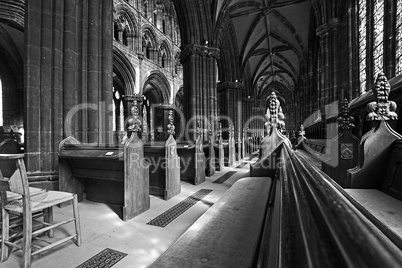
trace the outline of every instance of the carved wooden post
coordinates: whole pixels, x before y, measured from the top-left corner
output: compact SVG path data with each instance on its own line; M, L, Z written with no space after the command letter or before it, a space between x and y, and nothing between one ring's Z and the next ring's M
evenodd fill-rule
M195 148L196 172L195 185L197 185L205 181L205 155L203 151L203 140L201 126L201 121L198 119L196 122L197 125L196 130L196 141L195 145L196 149Z
M352 134L350 130L354 128L354 118L350 115L349 104L346 98L344 104L341 110L341 113L337 120L338 124L339 132L338 136L331 140L330 149L330 156L327 160L322 162L322 170L327 174L341 186L345 188L350 188L350 182L347 177L347 170L354 167L358 164L359 143L359 139Z
M208 141L208 162L207 160L208 168L208 172L207 176L213 176L215 173L215 160L216 162L215 155L214 145L215 141L214 134L212 127L213 127L211 123L209 126L208 133L209 138Z
M168 131L169 136L165 144L166 170L166 183L167 183L165 192L164 196L166 201L167 200L181 192L180 179L180 158L177 153L177 145L173 135L175 134L175 127L173 123L173 110L169 110L169 114L168 118L170 123L167 125Z
M238 161L241 161L242 157L242 146L241 133L239 130L238 134L237 145L237 157Z
M219 165L219 170L223 170L224 166L224 150L223 146L222 129L222 125L223 124L219 123L218 134L217 132L218 138L218 143L219 157L218 161Z
M150 205L149 190L149 167L144 157L144 146L142 141L138 136L138 134L141 130L141 123L138 106L138 100L141 96L136 95L134 96L126 96L127 100L133 103L131 111L132 115L127 124L127 132L128 139L124 145L124 172L125 176L124 185L124 195L125 197L123 211L123 220L126 221L149 209ZM131 196L135 198L127 198Z
M245 158L246 156L246 132L244 128L243 130L242 145L242 157Z
M362 138L360 144L360 152L362 152L360 165L353 169L348 170L348 178L350 181L350 187L355 188L370 188L381 189L381 179L386 174L388 163L390 156L393 142L398 139L402 139L402 136L391 128L387 121L390 120L397 120L396 110L397 106L395 102L387 100L391 89L387 79L383 73L379 73L377 77L376 82L373 88L374 96L377 99L367 105L368 114L365 120L375 122L373 128L366 133Z
M235 155L235 148L234 131L234 127L232 124L229 128L229 166L232 167L234 166L236 160Z

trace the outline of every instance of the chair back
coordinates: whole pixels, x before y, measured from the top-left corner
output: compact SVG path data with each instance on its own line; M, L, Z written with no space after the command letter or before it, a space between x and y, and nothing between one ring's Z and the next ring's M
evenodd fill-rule
M29 186L24 161L24 154L0 154L0 163L6 161L10 162L10 161L14 162L15 167L13 172L11 176L7 177L3 176L2 170L0 170L0 191L4 192L5 191L9 191L25 196L29 196Z
M16 141L12 139L8 138L0 143L0 154L20 154L24 152L21 149L21 144L20 144ZM14 172L15 170L15 162L11 160L3 160L5 161L0 161L0 169L4 177L6 177L10 178Z

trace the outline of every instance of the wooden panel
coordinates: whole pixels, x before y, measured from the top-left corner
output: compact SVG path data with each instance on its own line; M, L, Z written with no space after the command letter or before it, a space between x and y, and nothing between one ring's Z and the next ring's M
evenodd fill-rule
M402 201L402 140L398 140L393 143L391 156L389 160L388 169L384 182L382 189L382 191L393 197L394 197Z
M355 167L358 165L359 149L359 145L360 141L354 135L349 132L349 130L345 130L345 131L331 141L330 150L330 157L326 160L322 162L322 170L334 180L341 186L345 188L351 188L351 183L348 178L348 174L347 170Z
M348 174L351 188L381 189L384 181L384 174L386 174L392 149L392 145L395 140L402 139L402 136L391 129L387 122L383 120L378 127L374 128L368 132L362 137L360 149L360 162L358 167L348 170Z
M205 181L205 158L203 150L197 150L197 147L193 144L186 143L182 142L177 144L177 152L180 159L180 177L181 181L185 181L195 185L197 185Z
M133 133L128 141L124 144L124 183L123 220L129 220L147 210L150 208L149 187L149 164L144 159L144 148L143 143L136 133Z
M59 152L60 190L77 193L80 201L82 200L84 190L88 200L122 206L122 218L126 221L149 209L149 175L148 164L144 162L143 144L136 134L133 134L129 140L122 146L103 146L97 145L79 144L78 141L70 137L62 141L59 148Z

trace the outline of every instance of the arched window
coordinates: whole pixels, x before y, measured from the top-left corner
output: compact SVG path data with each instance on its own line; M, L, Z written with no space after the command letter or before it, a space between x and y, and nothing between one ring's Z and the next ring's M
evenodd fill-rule
M119 40L118 28L119 28L117 23L115 21L114 26L114 30L113 35L114 33L114 38L116 41L120 41Z
M396 75L402 74L402 1L397 1L397 7L396 24L397 22L396 29Z
M123 45L128 46L128 32L126 28L125 28L123 32L123 37L122 35L123 40L121 41L123 41Z
M374 69L374 74L376 74L383 69L383 55L384 47L383 49L384 31L384 1L382 0L375 0L374 3L374 51L373 55Z
M150 55L151 47L150 43L147 43L146 50L146 58L149 59L150 59Z
M121 95L118 90L116 90L113 86L113 112L112 110L113 116L113 122L112 127L113 131L124 131L124 119L125 121L124 114L124 104L123 99Z
M359 0L359 8L358 6L359 12L359 69L360 87L360 91L361 93L365 92L366 84L366 25L367 15L366 0Z
M167 67L165 66L166 64L166 55L163 51L161 59L161 67L163 68Z

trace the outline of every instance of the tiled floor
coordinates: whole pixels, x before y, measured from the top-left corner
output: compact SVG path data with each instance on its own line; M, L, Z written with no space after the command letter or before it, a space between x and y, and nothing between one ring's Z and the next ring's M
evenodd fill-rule
M74 243L70 242L44 254L33 258L32 268L75 268L103 250L109 248L127 254L124 258L114 265L113 268L139 268L146 267L153 262L172 244L211 206L220 198L235 181L249 175L249 164L241 168L226 168L222 171L217 171L214 176L207 177L205 182L196 186L182 181L181 193L167 201L155 196L151 196L151 208L142 214L127 222L122 221L115 211L116 209L105 204L92 202L84 200L79 205L83 243L81 247L77 247ZM214 190L203 198L164 228L146 224L148 222L191 195L201 189ZM0 267L20 267L20 252L14 252L7 262L0 263ZM55 220L61 219L71 212L71 206L54 209ZM228 171L238 171L222 184L213 182ZM72 233L73 227L71 225L55 233L55 237L68 233Z

